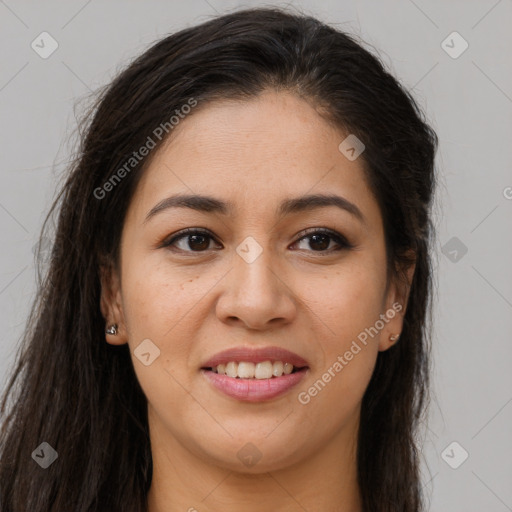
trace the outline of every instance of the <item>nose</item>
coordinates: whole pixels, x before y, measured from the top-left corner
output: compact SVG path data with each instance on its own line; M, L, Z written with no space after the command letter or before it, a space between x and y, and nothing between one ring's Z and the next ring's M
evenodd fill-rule
M254 261L248 262L241 257L237 253L233 255L233 267L224 280L223 289L216 305L216 314L221 321L234 325L239 324L253 330L264 330L292 322L296 314L297 306L297 300L291 287L285 275L279 271L279 266L272 259L270 249L265 249Z

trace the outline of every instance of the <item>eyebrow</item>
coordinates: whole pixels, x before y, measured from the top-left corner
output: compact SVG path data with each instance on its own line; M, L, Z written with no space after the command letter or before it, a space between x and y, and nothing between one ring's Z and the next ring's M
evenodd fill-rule
M294 198L286 199L281 203L276 212L278 217L281 218L289 214L313 210L318 208L334 206L348 212L364 224L366 224L366 220L360 209L356 205L345 198L334 194L312 194ZM227 216L234 211L234 206L232 202L220 200L210 196L190 194L178 194L163 199L150 210L145 218L144 223L162 211L172 208L188 208L201 212L222 214Z

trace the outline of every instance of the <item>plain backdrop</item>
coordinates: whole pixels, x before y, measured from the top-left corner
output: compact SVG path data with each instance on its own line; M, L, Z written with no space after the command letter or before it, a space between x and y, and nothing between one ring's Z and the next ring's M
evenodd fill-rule
M433 343L433 398L423 446L423 482L431 500L430 510L440 512L512 512L512 370L512 236L512 63L508 52L512 46L512 0L450 1L404 0L400 1L298 0L289 4L361 37L417 99L441 140L437 161L440 180L435 207L437 237L434 267L436 274L435 327ZM125 65L157 39L177 30L242 7L285 4L216 0L161 1L79 0L36 2L0 0L0 137L1 145L0 218L1 239L0 268L0 312L2 331L0 350L0 387L5 385L36 287L34 249L43 219L51 203L60 176L73 149L71 137L76 126L75 111L81 99L109 81ZM30 45L45 31L59 44L57 50L45 60Z

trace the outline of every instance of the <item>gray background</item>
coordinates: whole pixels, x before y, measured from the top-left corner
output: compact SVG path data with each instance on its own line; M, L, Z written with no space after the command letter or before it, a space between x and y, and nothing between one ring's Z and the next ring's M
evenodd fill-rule
M431 499L430 511L512 511L512 377L511 366L512 298L512 174L511 170L512 110L512 63L508 52L512 46L512 0L451 1L296 1L290 4L362 37L418 99L442 141L437 160L441 177L434 210L437 229L435 268L438 276L435 311L433 398L423 440L423 483ZM0 352L0 385L4 386L16 353L17 345L35 289L34 244L73 146L71 136L76 126L74 110L76 102L111 79L121 67L163 35L240 7L271 4L218 0L158 1L98 1L36 2L0 0L0 135L2 159L0 189L1 266L0 271L0 314L2 329ZM42 59L30 46L43 31L50 33L60 46L48 59ZM465 52L453 59L445 50L460 53L462 40L446 37L456 30L470 45ZM464 450L470 455L463 464Z

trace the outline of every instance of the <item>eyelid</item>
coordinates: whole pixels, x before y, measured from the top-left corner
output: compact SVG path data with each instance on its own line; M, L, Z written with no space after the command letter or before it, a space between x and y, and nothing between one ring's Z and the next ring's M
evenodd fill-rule
M340 242L344 245L348 247L354 247L349 242L345 236L338 232L328 228L316 227L308 228L300 232L296 236L298 237L296 242L308 236L319 233L328 235L332 238Z
M206 235L210 237L218 243L216 236L206 228L186 228L179 231L165 238L158 248L168 247L174 242L180 239L188 234L197 234Z
M335 253L351 250L355 247L345 236L338 232L328 228L315 227L313 228L309 228L300 232L297 236L297 240L291 245L294 245L315 234L324 234L329 236L338 246L337 248L333 248L323 251L318 251L308 250L307 252L319 257L327 257Z
M331 249L324 251L307 251L310 252L317 252L318 255L326 255L343 250L348 250L354 248L354 245L349 242L345 236L340 233L329 228L321 227L311 227L300 231L296 236L295 234L296 240L291 244L294 245L306 238L315 234L324 234L330 237L338 244L338 248ZM186 228L166 238L159 247L160 248L172 247L174 243L189 234L198 234L208 236L219 245L219 242L214 234L209 230L205 228ZM175 248L177 252L191 253L195 253L199 254L208 252L208 250L202 251L185 251Z

